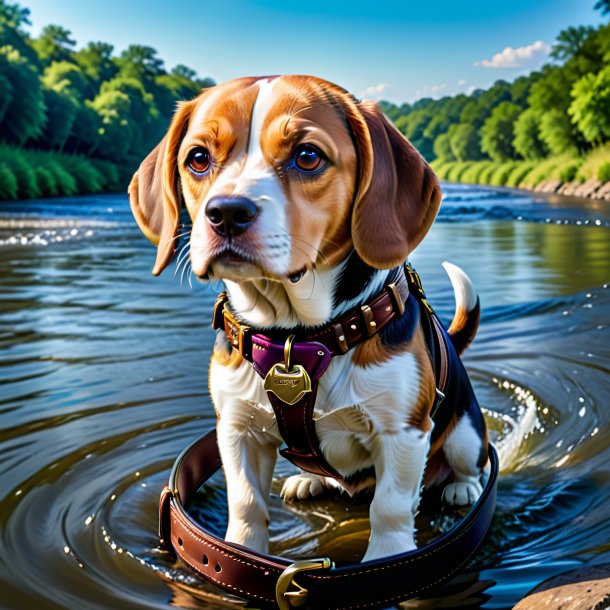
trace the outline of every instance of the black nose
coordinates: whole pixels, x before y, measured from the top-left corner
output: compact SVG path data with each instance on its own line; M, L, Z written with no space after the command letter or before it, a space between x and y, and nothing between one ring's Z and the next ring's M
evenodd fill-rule
M218 234L231 238L240 235L250 226L254 223L258 213L258 209L255 203L248 198L237 196L215 196L210 199L206 205L205 212L209 223Z

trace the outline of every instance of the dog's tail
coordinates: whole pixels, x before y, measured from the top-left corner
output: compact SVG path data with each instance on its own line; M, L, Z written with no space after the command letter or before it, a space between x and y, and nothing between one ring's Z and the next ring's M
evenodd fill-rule
M448 262L443 262L442 264L450 279L455 293L456 307L454 317L448 330L451 340L459 355L467 348L476 335L480 319L480 302L472 281L461 268Z

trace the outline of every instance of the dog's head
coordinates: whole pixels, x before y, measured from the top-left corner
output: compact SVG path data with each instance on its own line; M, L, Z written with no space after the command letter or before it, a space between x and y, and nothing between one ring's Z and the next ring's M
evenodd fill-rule
M379 269L391 268L402 263L429 230L440 205L441 192L435 175L416 150L373 104L359 103L344 90L324 80L307 76L285 76L264 78L241 78L206 90L193 101L181 103L165 137L143 162L128 187L132 209L141 230L159 248L153 274L159 274L174 256L181 206L185 204L192 220L191 259L194 275L240 280L264 277L281 280L297 277L320 262L333 266L354 249L367 264Z

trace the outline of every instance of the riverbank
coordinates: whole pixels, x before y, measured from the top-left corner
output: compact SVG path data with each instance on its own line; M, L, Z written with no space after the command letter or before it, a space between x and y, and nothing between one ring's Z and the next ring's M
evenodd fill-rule
M108 161L76 154L28 149L2 144L0 148L0 200L16 200L57 197L67 197L87 194L125 192L130 178L138 164L118 164Z
M610 201L610 144L593 149L588 155L581 157L566 155L533 161L514 161L498 162L489 160L481 161L449 161L435 160L431 165L441 180L450 182L522 189L527 191L562 195L590 199Z

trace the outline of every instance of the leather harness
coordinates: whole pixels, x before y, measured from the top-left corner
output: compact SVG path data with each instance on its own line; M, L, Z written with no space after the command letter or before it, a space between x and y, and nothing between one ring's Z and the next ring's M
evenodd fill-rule
M432 417L442 401L447 381L448 359L447 339L434 312L426 299L419 276L410 265L398 267L395 280L389 284L367 304L351 309L337 320L317 331L301 338L291 334L284 343L277 342L265 335L252 332L250 326L239 323L230 310L226 293L220 293L214 308L213 327L224 331L230 344L247 360L251 362L255 370L265 381L265 388L276 418L278 429L287 447L280 450L280 454L301 469L311 473L341 479L341 475L326 461L320 449L313 416L319 380L327 369L333 357L343 354L380 331L389 323L405 314L407 300L414 297L424 310L420 316L424 324L424 333L436 375L437 400L432 410Z
M355 566L336 568L328 558L291 563L282 558L265 556L218 538L193 521L186 511L197 491L221 466L216 440L216 432L212 431L188 447L177 460L160 500L160 536L162 543L170 542L180 558L205 578L234 593L285 610L305 602L317 610L336 608L373 608L413 596L450 577L461 568L480 544L489 527L495 506L498 465L496 451L489 445L491 472L483 494L463 520L444 535L422 549ZM449 368L449 338L427 300L417 272L408 264L397 269L394 280L367 304L351 309L336 321L311 334L302 337L291 334L283 343L260 333L239 322L230 311L226 294L219 295L214 308L213 328L224 330L229 342L265 381L265 388L275 414L279 431L286 445L279 453L301 469L320 475L343 478L322 456L313 417L319 379L327 369L332 359L371 337L392 321L402 317L408 306L410 313L417 310L435 373L437 396L430 415L434 418L444 398ZM377 590L383 591L384 599L380 599ZM301 571L298 584L293 579Z

